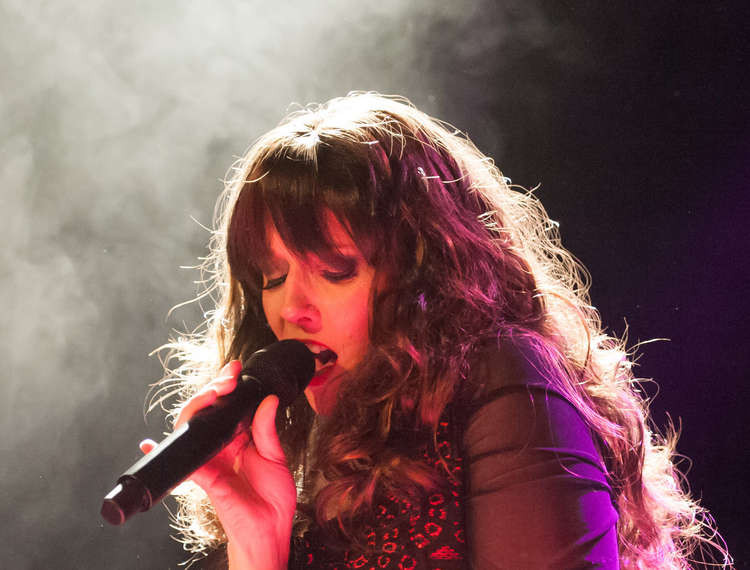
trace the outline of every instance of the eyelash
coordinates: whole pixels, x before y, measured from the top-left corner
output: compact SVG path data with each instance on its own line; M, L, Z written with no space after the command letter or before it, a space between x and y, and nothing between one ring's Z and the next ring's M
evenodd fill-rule
M262 290L268 290L273 289L281 285L286 279L286 275L278 278L268 280L266 284L262 286Z
M356 268L339 272L331 271L325 271L321 272L322 277L332 283L339 283L355 277L357 274ZM286 279L286 275L273 279L269 279L267 283L261 288L264 290L270 290L275 288L284 283Z

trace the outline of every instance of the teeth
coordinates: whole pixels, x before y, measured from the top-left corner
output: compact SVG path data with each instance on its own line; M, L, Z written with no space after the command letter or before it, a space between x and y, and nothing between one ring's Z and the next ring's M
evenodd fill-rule
M308 349L315 355L316 369L318 371L329 364L336 361L337 357L336 353L329 349L317 343L305 343Z
M322 347L322 346L315 344L306 344L307 348L312 352L316 354L320 354L322 351L327 350Z
M316 343L305 343L306 347L314 354L321 354L327 352L333 352L324 346Z

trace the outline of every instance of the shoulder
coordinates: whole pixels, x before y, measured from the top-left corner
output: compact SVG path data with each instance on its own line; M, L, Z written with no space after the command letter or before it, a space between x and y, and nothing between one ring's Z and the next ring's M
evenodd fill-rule
M468 380L471 400L485 400L494 393L502 390L513 391L526 387L553 389L564 381L564 374L557 362L553 352L545 341L535 336L520 333L515 335L502 335L486 345L478 352L472 372Z
M462 439L465 460L467 489L467 534L474 566L483 568L572 567L615 567L617 563L617 513L613 505L613 494L595 434L589 427L580 410L564 396L566 383L570 382L562 365L555 362L554 352L546 350L542 340L524 337L505 338L481 353L473 379L474 387ZM591 560L599 560L603 566L597 566Z
M580 411L565 395L564 387L569 381L563 368L555 359L554 352L540 340L531 336L519 335L499 338L497 342L483 350L477 363L475 373L469 381L471 386L470 397L464 402L463 441L471 457L502 449L530 452L534 449L576 450L600 465L600 458L594 436Z

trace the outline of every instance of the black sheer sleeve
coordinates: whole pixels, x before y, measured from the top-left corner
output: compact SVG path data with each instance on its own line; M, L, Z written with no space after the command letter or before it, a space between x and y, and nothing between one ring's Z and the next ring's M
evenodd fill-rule
M498 568L518 569L533 568L619 568L616 531L617 513L612 503L606 472L590 431L577 410L552 388L530 350L513 346L503 346L490 360L483 376L482 394L473 402L463 436L467 472L466 507L466 531L472 567L481 569Z

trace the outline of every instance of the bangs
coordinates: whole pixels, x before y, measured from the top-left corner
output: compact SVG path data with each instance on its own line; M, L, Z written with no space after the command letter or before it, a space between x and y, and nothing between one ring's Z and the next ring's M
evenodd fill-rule
M312 156L294 156L288 148L279 156L268 157L252 168L235 204L228 229L227 250L230 266L234 277L248 284L259 283L262 268L268 264L270 253L267 232L268 221L272 222L285 245L291 252L302 257L312 253L325 260L341 257L328 228L331 213L339 221L369 264L377 265L375 244L381 243L386 230L382 220L376 220L377 198L382 181L370 161L369 144L356 143L361 153L352 152L352 148L340 149L320 143Z

